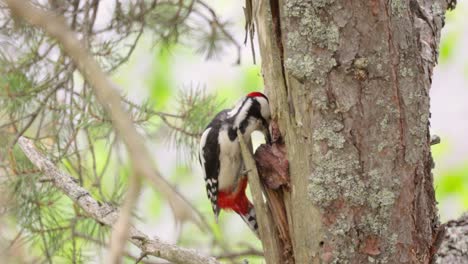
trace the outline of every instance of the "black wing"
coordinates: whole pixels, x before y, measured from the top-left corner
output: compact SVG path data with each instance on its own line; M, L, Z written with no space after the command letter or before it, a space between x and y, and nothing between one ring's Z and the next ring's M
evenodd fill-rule
M220 210L217 204L218 192L218 178L220 167L220 162L219 158L220 152L220 146L218 142L218 134L222 125L222 121L226 118L228 110L223 110L217 115L213 121L209 124L204 133L209 130L208 134L205 141L203 148L200 148L200 155L199 159L203 169L204 169L205 179L206 188L208 197L211 202L213 211L217 220ZM203 140L203 135L202 136L202 142Z

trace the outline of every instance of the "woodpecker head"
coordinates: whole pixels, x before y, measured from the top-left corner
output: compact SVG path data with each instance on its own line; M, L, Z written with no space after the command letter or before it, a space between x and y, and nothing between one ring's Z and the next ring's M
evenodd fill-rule
M268 98L262 93L257 92L252 92L238 102L234 108L227 113L228 118L233 119L233 127L235 130L239 129L243 135L250 135L253 131L257 130L263 132L267 138L267 142L270 143L269 123L271 118Z
M260 110L261 116L265 121L266 127L269 124L271 116L270 111L268 98L262 93L260 92L252 92L247 95L247 98L252 98L252 99L260 104Z

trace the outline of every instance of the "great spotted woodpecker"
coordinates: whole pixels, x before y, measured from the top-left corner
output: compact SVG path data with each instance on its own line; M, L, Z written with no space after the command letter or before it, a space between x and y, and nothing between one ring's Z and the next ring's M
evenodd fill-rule
M217 221L221 209L235 211L244 221L254 233L258 236L258 229L254 207L250 202L246 196L247 179L239 144L237 136L237 129L241 132L244 137L245 142L250 145L251 141L251 133L256 130L263 132L268 143L270 139L269 129L270 113L268 98L263 94L259 92L251 92L237 103L233 109L226 109L218 113L204 131L201 137L199 151L199 158L204 174L208 198L210 199L215 217Z

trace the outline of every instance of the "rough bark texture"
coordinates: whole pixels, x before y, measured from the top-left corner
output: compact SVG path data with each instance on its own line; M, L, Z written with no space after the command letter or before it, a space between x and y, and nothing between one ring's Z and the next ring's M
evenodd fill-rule
M255 161L251 153L251 147L249 148L246 144L240 131L238 129L237 133L246 170L248 171L248 177L257 218L260 236L264 252L265 260L269 263L281 263L282 261L281 254L278 248L280 248L279 241L276 237L271 212L268 207L263 201L262 191L262 187L259 175L256 168Z
M432 165L429 131L429 93L432 71L437 59L437 49L445 11L453 2L444 0L421 1L391 0L352 1L338 0L256 0L254 6L266 89L274 115L285 139L290 163L291 187L288 215L296 263L430 263L433 257L432 244L438 231L438 223L431 170Z
M263 144L257 148L254 156L257 169L263 185L263 194L271 213L272 223L272 232L277 242L273 250L279 253L280 258L278 263L290 264L294 264L294 257L288 222L288 215L285 201L289 201L290 180L289 173L289 164L287 158L286 147L282 138L278 127L276 123L272 121L271 126L271 144ZM256 190L251 186L252 193ZM278 262L270 262L266 259L268 263L276 263Z
M456 220L449 221L446 225L446 230L445 235L441 246L438 252L438 255L436 263L438 264L453 263L468 263L468 213L465 213L465 215Z

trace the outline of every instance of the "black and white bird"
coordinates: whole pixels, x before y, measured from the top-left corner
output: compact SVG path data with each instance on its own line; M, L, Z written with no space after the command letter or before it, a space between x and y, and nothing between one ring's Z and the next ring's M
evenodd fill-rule
M224 110L218 113L204 131L201 137L199 151L199 159L204 173L206 185L207 195L211 202L213 211L217 220L221 209L235 211L247 224L252 231L258 236L258 227L254 208L252 204L248 199L245 192L247 185L247 177L242 158L237 133L238 129L244 137L244 141L249 145L251 142L251 134L254 130L263 132L269 143L270 139L269 129L270 113L268 98L263 93L257 92L252 92L236 103L234 108Z

